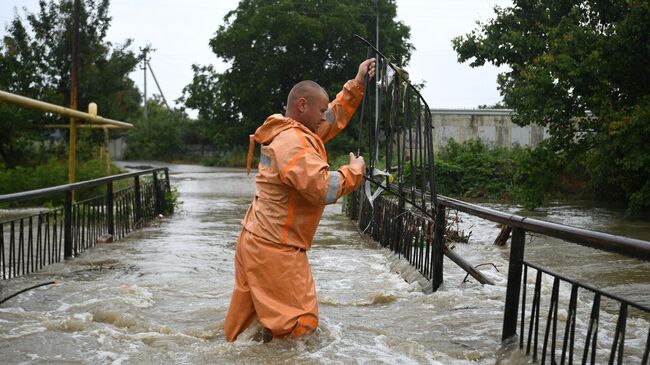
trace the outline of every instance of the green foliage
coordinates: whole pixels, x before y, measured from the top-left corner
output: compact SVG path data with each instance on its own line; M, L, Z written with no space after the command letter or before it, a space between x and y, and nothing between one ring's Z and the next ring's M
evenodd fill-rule
M193 81L184 90L185 106L199 110L199 120L210 125L211 137L215 145L223 151L247 145L248 137L272 113L282 113L288 92L294 84L303 79L314 79L327 90L331 99L340 90L344 82L355 75L359 64L366 56L366 48L352 36L357 34L374 40L375 11L373 2L355 2L339 0L282 0L278 1L244 0L225 17L225 25L220 26L210 45L217 56L230 63L231 68L220 74L211 66L193 65L194 75ZM409 27L396 20L396 6L394 0L379 0L380 20L380 42L383 51L394 57L394 62L403 65L408 62L412 46L409 42ZM349 148L351 138L344 138L328 149Z
M520 149L509 150L498 146L491 147L478 140L471 140L461 144L451 140L438 154L436 164L436 181L440 193L456 196L479 198L508 198L511 191L516 164L515 159L521 153Z
M563 170L564 163L559 159L557 154L552 149L552 145L547 141L543 141L536 149L522 149L520 155L518 156L516 169L513 177L514 185L514 190L517 201L523 205L526 209L531 210L540 206L547 201L554 192L558 190L559 177Z
M596 199L615 202L619 201L628 202L628 213L639 213L650 209L650 145L648 141L650 134L650 95L648 95L634 108L619 119L611 121L607 127L607 133L599 134L593 138L599 147L588 151L584 156L586 174L590 177L590 187L593 194Z
M247 150L240 148L235 148L227 152L223 152L207 158L203 160L203 164L210 166L229 167L245 167L247 159ZM259 150L258 148L254 155L253 159L251 163L251 168L257 168L259 161Z
M650 137L650 130L647 126L650 112L650 69L647 64L650 57L650 3L646 0L617 0L611 1L579 0L556 2L536 2L515 0L512 7L495 8L496 17L470 33L452 40L460 62L469 61L474 68L490 62L498 66L508 65L510 70L499 75L498 80L505 104L517 110L515 122L521 125L533 123L548 126L554 151L567 154L567 161L587 161L586 166L594 196L607 201L625 201L632 210L648 206L646 182L650 179L647 142Z
M36 13L27 13L23 16L17 15L6 27L6 32L0 44L0 89L59 105L70 105L70 77L71 61L70 52L73 2L69 0L46 0L39 2L40 10ZM118 120L128 120L139 108L140 97L137 89L127 75L137 66L138 58L130 49L131 40L115 46L105 40L110 23L109 0L82 0L81 4L80 23L80 55L78 97L79 108L84 110L90 101L98 103L100 114ZM44 163L51 154L39 152L39 148L47 147L48 136L52 131L42 127L48 123L68 123L64 118L2 103L0 107L0 159L8 167ZM101 140L101 136L96 136L94 141Z
M336 170L342 166L345 165L349 164L349 155L347 154L339 154L333 157L335 158L329 161L330 166L330 170Z
M142 115L133 121L134 127L128 131L127 149L125 153L125 159L131 159L164 160L182 159L186 154L182 137L190 122L184 112L176 110L169 111L160 100L155 99L148 101L147 106L148 114L146 120Z
M13 169L8 169L4 168L0 169L0 195L32 190L68 184L68 162L64 160L49 159L46 163L31 167L27 167L19 166ZM76 174L77 181L84 181L98 178L106 176L106 166L100 160L94 159L77 165ZM54 196L41 199L17 202L14 206L22 205L31 206L35 204L45 204L54 205L61 204L64 197L62 196ZM77 195L77 200L96 195L103 189L87 189L80 191ZM119 173L119 169L114 166L112 168L113 173Z
M564 155L556 152L548 141L544 141L536 149L517 147L510 149L498 146L489 146L478 140L469 140L461 144L452 140L437 154L435 163L436 173L436 182L438 193L452 197L491 199L513 201L523 205L527 209L532 210L544 204L551 198L558 198L564 196L579 197L583 195L581 180L586 178L584 174L584 165L576 161L567 161ZM405 183L409 183L411 178L409 164L405 169ZM418 169L416 179L421 177Z
M0 170L0 194L7 194L17 192L42 188L59 185L67 183L68 173L68 169L67 162L51 159L45 164L32 167L25 167L19 166L14 169L6 169Z
M170 190L166 190L164 194L164 198L163 215L170 215L177 211L182 206L183 202L180 198L180 194L176 186L172 186Z

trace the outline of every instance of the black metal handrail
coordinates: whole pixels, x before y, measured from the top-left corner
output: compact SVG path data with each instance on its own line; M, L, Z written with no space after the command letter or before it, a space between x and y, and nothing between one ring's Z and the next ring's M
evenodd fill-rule
M443 241L447 240L445 229L444 211L455 210L508 226L512 228L512 234L502 333L502 341L509 342L516 337L518 324L520 328L519 346L537 362L539 354L543 365L548 360L555 364L556 350L556 340L559 336L557 311L560 304L558 293L562 284L571 286L571 298L567 310L569 316L566 322L560 356L571 363L575 353L579 349L576 337L577 298L593 296L590 313L584 323L588 323L588 330L581 347L583 363L598 363L604 359L596 355L601 307L601 297L619 304L618 317L609 359L610 363L623 361L628 307L650 314L650 308L622 296L607 292L587 283L582 283L525 260L524 256L526 232L557 238L586 247L624 255L650 262L650 242L548 222L499 211L439 195L435 218L415 206L407 206L401 210L397 208L397 199L376 198L374 210L370 208L363 192L355 192L347 206L348 215L377 242L404 258L426 278L431 280L434 292L443 280L442 265L436 265L436 255L449 254ZM553 286L541 348L539 350L540 310L542 302L541 285L543 275L553 278ZM533 297L527 318L527 288L528 267L537 270ZM650 351L650 333L645 344L641 364L647 364ZM527 319L531 323L526 327Z
M29 216L14 218L0 222L0 279L7 279L39 270L46 265L70 258L95 245L98 239L105 240L117 240L123 238L130 231L153 220L169 208L165 196L170 189L168 168L157 168L105 177L87 181L47 188L4 195L0 195L0 203L15 202L65 194L63 206ZM105 185L105 194L74 202L72 193L81 190ZM113 182L133 179L132 185L114 191ZM141 177L150 177L142 182Z
M440 205L472 215L515 228L520 228L528 232L537 233L575 243L585 246L644 260L650 260L650 242L642 240L574 227L552 222L544 221L507 213L461 201L456 199L438 195L438 201Z
M133 172L109 176L91 180L45 188L2 195L0 195L0 203L4 203L18 201L41 198L57 194L69 192L102 185L113 181L122 180L126 178L151 174L155 172L164 172L168 182L168 168L156 168Z

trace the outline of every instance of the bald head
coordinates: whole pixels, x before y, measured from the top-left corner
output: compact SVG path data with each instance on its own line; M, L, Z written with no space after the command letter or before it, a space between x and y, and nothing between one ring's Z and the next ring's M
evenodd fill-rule
M324 89L317 83L313 81L309 80L304 80L294 85L294 86L289 93L287 101L287 110L291 106L295 104L297 100L301 98L305 98L309 101L315 100L315 99L323 94L327 95Z
M319 123L325 119L324 114L327 109L329 101L328 95L322 87L314 81L309 80L305 80L296 84L291 90L288 96L287 105L286 116L306 126L315 133Z

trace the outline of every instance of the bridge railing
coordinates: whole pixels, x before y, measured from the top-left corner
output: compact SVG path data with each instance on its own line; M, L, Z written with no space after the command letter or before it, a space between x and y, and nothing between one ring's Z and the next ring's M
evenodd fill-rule
M10 194L0 195L0 204L42 198L64 198L63 206L26 216L0 221L0 277L4 280L37 271L47 265L75 256L96 244L98 239L119 240L132 230L153 220L167 209L166 195L170 190L168 168L159 168L121 174L72 184ZM73 193L79 191L97 187L105 187L105 193L80 201L73 201Z
M502 341L511 341L517 337L518 318L519 316L519 346L522 350L525 344L526 353L531 354L535 362L541 355L541 363L556 363L556 348L562 363L572 363L576 348L582 350L582 363L600 363L596 356L598 344L599 319L602 309L601 302L605 297L618 312L616 324L609 353L609 363L623 363L626 327L629 309L634 308L650 318L650 307L638 303L618 295L611 294L592 285L568 278L552 271L548 268L526 261L524 253L526 235L532 233L552 237L583 246L623 255L637 259L650 262L650 242L627 237L618 236L510 214L445 197L439 195L438 203L443 206L511 227L512 231L507 287L502 332ZM559 292L561 285L569 285L571 291L560 350L558 338L558 322ZM552 278L553 282L547 315L543 341L541 341L539 320L542 301L541 285L544 276ZM587 333L580 343L576 343L576 322L579 297L585 299L591 307L587 319ZM527 287L528 271L529 267L536 271L530 311L526 314ZM649 328L641 363L648 364L650 345L650 330Z
M582 363L601 363L607 359L611 363L630 363L625 351L626 323L630 313L633 309L636 315L650 320L650 308L620 295L611 294L588 283L583 283L554 272L547 267L526 261L524 256L526 235L533 234L556 238L590 248L620 254L650 263L650 242L593 231L506 213L438 195L436 216L425 215L416 209L399 210L397 199L386 198L386 192L376 199L372 208L363 193L358 192L352 195L346 208L348 215L357 222L358 226L383 246L390 249L406 259L437 287L436 281L442 282L442 253L446 254L444 211L455 210L508 226L512 229L512 234L502 332L502 341L508 343L515 340L519 329L519 347L532 357L535 362L541 359L541 363L573 363L574 354L582 355ZM647 365L650 349L650 328L644 341L636 340L635 351L640 346L639 363ZM608 329L605 337L602 313L608 311L608 318L616 317L615 329ZM550 278L553 283L549 299L544 300L542 286L545 278ZM560 289L570 292L569 303L562 304L559 297ZM534 284L528 284L528 269L536 270ZM561 313L568 313L558 317L559 306L564 306ZM540 327L540 318L543 313L546 317ZM604 338L612 341L603 347ZM559 320L565 325L558 325Z

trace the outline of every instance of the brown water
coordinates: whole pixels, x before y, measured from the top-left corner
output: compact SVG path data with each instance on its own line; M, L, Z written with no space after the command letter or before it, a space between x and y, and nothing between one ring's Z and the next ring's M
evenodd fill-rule
M254 192L254 180L242 171L173 165L170 178L181 194L182 211L111 244L103 244L66 263L49 266L42 272L2 283L0 298L30 285L57 279L59 284L32 290L8 301L0 307L0 357L2 364L100 364L236 364L517 364L525 361L520 352L501 347L500 341L506 282L508 250L491 245L499 230L492 223L461 215L461 229L473 234L469 244L457 244L455 250L473 264L492 263L497 267L481 266L483 273L497 284L484 287L472 280L464 282L465 273L445 258L445 282L441 291L427 295L428 283L396 256L359 236L353 225L340 213L341 205L328 206L309 256L319 295L320 321L318 332L301 339L262 344L251 340L257 328L251 328L234 343L225 342L222 328L232 288L234 247L241 220ZM556 266L569 276L583 276L619 293L626 293L647 305L650 291L650 269L647 264L562 243L535 238L526 247L528 260ZM616 213L569 207L549 208L545 220L559 218L563 223L581 226L595 226L606 232ZM640 356L650 322L639 316L629 318L626 353L631 364ZM612 313L603 313L603 328L611 327ZM606 330L601 337L605 349L610 344ZM561 290L561 302L568 303L568 290ZM512 207L492 205L498 209L515 211ZM581 305L588 305L590 298L580 298ZM644 223L641 229L650 232L650 224ZM550 281L542 289L550 293Z

